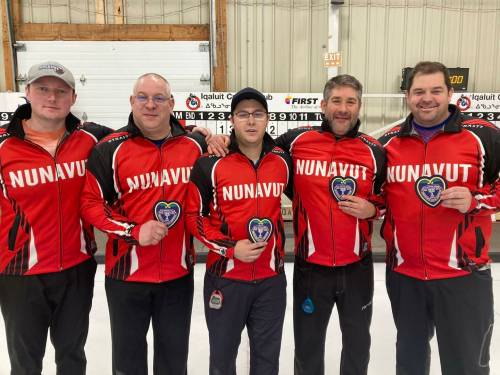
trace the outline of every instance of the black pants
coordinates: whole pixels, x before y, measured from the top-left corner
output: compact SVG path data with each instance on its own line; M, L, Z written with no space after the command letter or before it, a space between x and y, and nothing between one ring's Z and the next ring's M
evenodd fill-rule
M274 375L279 373L279 358L286 305L286 279L284 273L255 283L241 282L217 277L207 272L205 276L204 291L205 313L209 333L210 349L210 375L236 375L236 359L241 338L241 333L246 325L248 333L250 346L250 375ZM220 290L223 296L222 308L217 310L209 307L209 300L213 290Z
M187 364L189 340L193 295L193 273L181 278L159 284L147 283L129 282L106 278L105 285L111 324L112 344L112 375L148 375L147 354L147 343L146 336L152 320L154 347L153 374L158 375L185 375L187 371Z
M450 279L424 281L416 279L391 271L387 272L386 282L394 319L397 328L396 365L398 375L428 375L430 370L430 347L429 342L436 330L441 366L441 374L446 375L489 375L489 349L493 325L493 297L491 273L489 269L484 271L476 271L469 275Z
M371 339L369 330L372 316L373 282L373 264L371 255L367 255L364 259L356 263L340 267L327 267L309 263L297 257L295 261L294 276L294 315L295 361L294 366L296 375L324 375L324 369L325 343L327 328L333 307L337 303L340 327L342 332L342 347L340 371L342 375L366 374L369 360L369 354ZM314 307L314 311L308 314L303 309L303 302L309 297Z
M42 365L49 328L51 341L55 349L55 359L58 375L75 375L86 374L86 360L84 348L87 337L90 311L92 302L96 262L91 259L76 266L61 272L28 276L20 276L0 275L0 304L5 324L8 350L11 364L11 375L40 375L42 371Z

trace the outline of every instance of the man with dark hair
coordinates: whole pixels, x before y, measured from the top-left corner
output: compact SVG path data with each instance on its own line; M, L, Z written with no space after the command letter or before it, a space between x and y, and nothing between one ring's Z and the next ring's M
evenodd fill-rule
M500 193L498 186L500 167L500 130L488 122L462 115L456 106L449 103L453 93L446 68L442 63L422 62L416 65L410 78L406 98L411 113L403 123L390 130L380 139L387 153L387 178L383 187L387 208L382 233L387 245L387 287L397 331L397 375L427 375L430 368L430 341L436 329L442 375L489 375L489 349L494 320L492 282L490 268L489 245L491 233L491 216L500 207Z
M373 289L373 268L371 252L372 219L381 215L377 207L380 203L378 195L385 167L385 159L382 147L376 140L360 132L359 112L361 107L362 85L357 79L349 75L340 75L330 79L325 85L321 107L324 117L321 127L294 129L276 139L276 144L291 154L294 166L294 197L293 201L295 244L294 297L295 375L323 375L326 332L333 307L337 305L342 336L341 374L366 374L369 360Z
M148 375L146 333L152 323L154 342L153 374L163 374L186 375L193 292L193 268L194 258L192 238L184 227L184 206L191 168L207 146L198 134L188 134L172 114L173 102L169 84L165 78L155 73L148 73L138 78L130 98L131 112L127 126L106 138L97 145L89 157L87 177L81 200L82 216L107 234L105 286L111 321L113 374Z
M0 129L0 161L2 193L0 200L0 304L6 328L7 344L11 365L11 374L41 374L48 332L55 351L55 359L58 375L81 375L86 373L85 341L87 337L96 266L93 256L96 248L92 230L81 221L77 204L84 181L86 162L91 150L100 138L108 134L110 129L89 123L83 124L69 111L76 100L75 81L71 72L60 63L48 61L30 67L25 93L29 103L18 108L9 124Z
M234 127L231 137L230 153L224 157L209 156L200 158L195 165L191 177L186 215L189 230L209 248L204 288L205 313L210 339L210 375L236 375L236 358L243 328L247 327L250 344L250 375L278 375L279 357L286 302L286 281L284 271L284 246L285 240L284 225L281 213L281 196L287 186L291 185L292 164L289 156L276 146L266 130L268 119L267 101L263 94L252 88L245 88L234 95L231 104L231 121Z
M408 79L408 90L412 86L414 79L417 74L425 75L429 75L435 73L441 73L444 77L444 83L448 90L452 90L452 86L448 69L442 63L436 62L432 62L424 61L417 64L410 72Z

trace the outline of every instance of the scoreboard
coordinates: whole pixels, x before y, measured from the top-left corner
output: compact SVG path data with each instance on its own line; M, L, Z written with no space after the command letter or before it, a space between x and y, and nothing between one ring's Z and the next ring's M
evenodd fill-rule
M195 125L209 128L215 134L230 134L232 127L230 121L230 105L233 93L225 92L174 92L174 116L186 125ZM264 93L268 101L269 113L268 133L273 137L277 137L290 129L306 126L320 126L322 119L320 104L323 95L319 93ZM464 114L487 120L500 127L500 93L455 93L452 97L451 102L459 107ZM23 93L0 93L0 125L9 121L17 106L27 102ZM129 108L128 103L124 103L124 109L119 112L125 124L128 117ZM365 101L378 96L371 94ZM398 94L403 100L404 94Z
M218 92L201 93L174 93L175 104L174 109L174 116L187 125L193 125L207 127L215 134L230 134L232 127L230 121L230 104L234 93ZM290 94L280 93L265 93L269 109L269 122L267 130L272 137L276 137L291 129L299 127L321 125L322 115L320 110L321 94L315 93Z
M323 94L315 93L286 94L282 93L269 93L264 94L268 100L269 118L268 132L271 136L276 137L293 128L305 126L316 126L321 124L322 118L320 104ZM228 134L231 130L231 124L229 120L230 112L230 104L233 93L174 93L175 100L174 115L188 125L196 125L210 128L214 134ZM464 114L489 121L500 128L500 93L454 93L450 103L457 105ZM404 98L403 93L400 98ZM374 97L373 93L370 98Z

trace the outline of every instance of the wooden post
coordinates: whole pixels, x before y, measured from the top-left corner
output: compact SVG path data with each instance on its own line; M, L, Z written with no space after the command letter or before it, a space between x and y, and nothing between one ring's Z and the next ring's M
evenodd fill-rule
M114 0L114 20L115 24L124 24L123 9L123 0Z
M217 66L214 67L214 80L213 91L227 91L227 19L226 8L227 10L226 0L215 0L216 4L216 44Z
M104 0L95 0L95 13L96 11L95 18L95 23L98 24L105 24L106 22L105 5Z
M13 62L13 51L12 44L10 36L7 4L6 0L1 2L2 10L2 44L4 59L4 63L5 85L6 90L14 91L16 90L15 83L14 71Z
M11 5L12 3L12 14L14 31L17 26L18 25L22 23L22 8L21 4L22 0L12 0Z

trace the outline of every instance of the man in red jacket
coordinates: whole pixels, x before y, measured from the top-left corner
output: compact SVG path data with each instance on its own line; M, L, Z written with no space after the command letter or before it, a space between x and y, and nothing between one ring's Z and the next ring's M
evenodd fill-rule
M193 271L194 257L192 238L184 227L184 215L187 186L192 167L206 146L203 137L196 133L188 134L172 114L173 102L169 84L163 76L149 72L137 79L130 100L132 110L127 125L100 142L89 157L87 177L81 200L82 217L109 235L106 251L106 276L105 285L110 315L112 338L113 374L148 375L146 334L152 321L154 341L154 374L184 375L187 370L188 347L193 293Z
M291 178L291 160L285 152L274 145L274 141L266 132L268 117L267 101L263 94L252 88L245 88L234 95L231 104L231 121L234 127L231 137L230 153L224 157L208 156L200 158L195 165L189 186L189 193L186 211L188 229L209 248L204 288L205 313L210 339L210 375L231 375L236 373L236 358L243 328L247 327L250 343L250 373L262 375L278 374L282 331L286 302L286 281L284 271L284 247L285 237L283 221L281 214L281 197Z
M421 62L415 66L410 76L406 97L411 113L404 122L387 132L381 139L387 154L387 176L383 191L386 197L387 209L382 232L387 245L387 288L397 329L397 375L429 375L430 359L430 341L436 329L442 371L443 375L489 375L489 348L494 321L492 284L488 251L491 233L491 216L500 207L500 192L498 185L500 166L500 130L486 121L464 116L455 105L449 105L453 92L448 71L443 64L435 62Z
M380 215L376 205L380 203L379 194L385 167L385 157L381 145L374 139L360 132L359 112L361 107L362 85L354 76L340 75L330 79L325 85L321 104L324 120L320 127L304 128L289 131L276 140L277 145L289 152L294 162L294 197L293 202L295 242L294 305L295 375L323 375L326 332L333 307L337 306L342 336L342 348L340 373L363 375L367 373L369 359L373 288L373 268L371 250L372 219Z
M2 194L0 198L0 304L6 328L7 342L12 374L41 374L48 330L55 349L55 358L58 375L85 375L86 363L84 347L87 336L96 265L92 255L96 250L92 232L81 221L77 204L84 181L86 161L91 150L100 138L110 133L109 129L93 124L83 124L69 111L76 100L74 76L67 68L56 62L46 62L32 66L28 73L28 82L25 93L29 103L19 107L8 125L0 129L0 162Z

